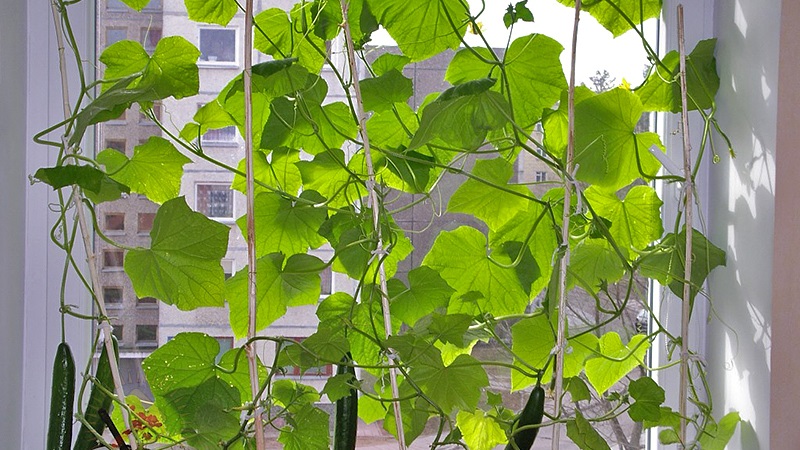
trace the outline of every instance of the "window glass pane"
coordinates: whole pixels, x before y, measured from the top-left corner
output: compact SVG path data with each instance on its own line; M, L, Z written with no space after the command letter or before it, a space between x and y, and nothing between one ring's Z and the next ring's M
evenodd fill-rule
M121 139L107 139L105 142L105 147L115 150L123 154L127 153L126 152L126 141Z
M236 62L236 31L232 29L199 29L199 48L201 52L200 60L208 62Z
M106 29L106 47L110 46L115 43L123 40L127 39L127 28L123 27L110 27Z
M116 338L118 342L119 342L121 346L124 340L123 325L114 325L112 331L113 336Z
M155 213L137 213L137 233L142 234L150 232L152 230Z
M106 304L121 304L123 301L123 291L121 287L103 287L103 299Z
M222 260L221 263L225 277L226 280L232 277L234 269L233 268L233 261L231 260Z
M116 11L126 11L131 9L121 0L107 0L106 7L106 9Z
M106 231L124 231L125 228L124 223L125 213L106 213L105 216L104 227Z
M150 297L143 297L141 298L137 297L137 306L157 306L158 302L156 298Z
M104 269L113 270L118 270L122 269L124 261L124 254L123 250L117 249L112 250L103 250L103 265Z
M536 171L535 174L535 181L538 182L542 182L547 181L547 173L543 171Z
M136 341L137 345L156 345L157 341L157 325L136 325Z
M197 211L202 213L209 217L216 218L233 218L233 192L227 185L207 184L197 185L197 192L196 207Z
M235 126L229 126L224 128L218 129L212 129L207 131L202 137L202 143L206 144L221 143L227 143L236 142L237 130Z

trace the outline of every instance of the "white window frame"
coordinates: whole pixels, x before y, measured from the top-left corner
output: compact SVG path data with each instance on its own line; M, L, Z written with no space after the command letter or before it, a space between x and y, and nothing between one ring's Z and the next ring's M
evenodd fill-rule
M240 38L240 32L238 27L225 28L221 27L216 27L203 26L198 27L197 42L197 47L202 52L202 47L201 36L204 31L221 31L234 33L234 57L233 61L223 61L203 59L202 53L197 63L198 67L209 68L238 68L240 64L240 46L239 42Z

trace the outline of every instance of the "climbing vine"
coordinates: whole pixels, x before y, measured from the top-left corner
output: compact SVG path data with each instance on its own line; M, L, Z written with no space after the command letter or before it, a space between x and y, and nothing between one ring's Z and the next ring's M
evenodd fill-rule
M562 45L542 33L510 38L516 23L535 19L525 0L510 5L502 21L510 36L504 49L467 44L465 33L474 33L486 44L481 27L483 8L472 8L463 0L321 0L299 2L289 11L273 8L255 12L253 47L271 58L232 78L213 101L206 102L188 123L159 122L151 107L158 100L190 101L199 92L198 49L181 36L163 37L150 54L138 42L122 40L101 51L102 78L90 84L68 22L71 2L53 0L59 35L81 74L79 96L65 108L66 119L34 137L55 152L55 165L39 169L33 177L59 191L58 219L52 238L66 252L65 273L76 273L94 300L95 309L81 312L61 301L65 320L93 320L110 343L109 319L96 280L72 254L77 240L90 240L89 227L108 243L126 251L124 268L138 297L152 297L183 310L227 308L232 332L242 345L218 358L219 344L202 333L180 333L145 359L142 366L156 401L151 404L103 385L113 402L114 422L134 449L187 445L199 449L256 449L255 429L274 430L285 448L301 450L330 448L329 416L318 404L323 394L332 402L357 398L359 418L368 423L380 420L404 447L432 428L432 448L448 444L476 450L518 446L515 436L539 427L539 437L565 424L567 438L583 449L609 449L609 442L640 449L643 430L658 429L661 443L678 443L684 448L722 449L739 421L737 414L713 418L703 364L680 336L671 334L648 309L647 280L660 282L691 307L710 271L725 263L725 253L692 227L688 240L682 216L665 231L656 181L691 186L707 148L718 161L714 137L731 147L714 119L717 79L713 40L701 41L692 51L657 55L644 38L643 21L661 16L661 0L558 1L586 12L614 35L637 32L652 64L640 87L622 86L598 93L569 81L561 64ZM231 173L233 189L246 193L252 177L256 297L251 308L247 266L226 280L220 263L228 248L230 228L191 209L179 194L182 176L193 160L203 160ZM661 171L665 149L658 134L636 129L642 115L653 113L699 114L706 124L688 174ZM147 247L129 247L103 234L93 215L97 205L132 193L142 195L159 205ZM136 103L163 132L136 146L131 158L110 148L95 154L82 146L90 127L116 118ZM665 391L651 377L662 368L647 367L647 351L662 337L672 360L689 372L687 398L696 408L683 414L665 405ZM406 208L429 207L432 221L443 212L467 215L463 226L438 232L426 254L419 254L398 217ZM427 97L417 109L408 104L415 88L403 68L454 49L443 79L453 87ZM204 151L201 135L232 126L254 147L252 169L231 166ZM302 342L259 334L293 307L316 304L317 330ZM226 26L246 6L233 0L185 1L189 20ZM512 391L527 391L544 386L547 398L543 422L525 426L505 400ZM561 178L541 196L513 174L522 156L541 160ZM343 367L321 390L281 376L284 366L309 371L331 364ZM356 289L320 298L320 273L328 268L356 281ZM367 57L372 33L383 27L397 43L400 53ZM276 345L276 357L248 371L246 345ZM398 265L415 251L417 263L406 275L398 276ZM325 261L311 252L327 245L334 255ZM490 383L490 373L508 377L508 387ZM149 0L122 0L141 11ZM458 187L442 197L444 178ZM87 424L79 397L76 419ZM348 50L331 56L331 41ZM98 380L86 374L80 392ZM247 216L235 222L246 236ZM478 348L491 348L491 358L480 357ZM341 101L330 98L333 89L344 94ZM680 88L685 58L685 93Z

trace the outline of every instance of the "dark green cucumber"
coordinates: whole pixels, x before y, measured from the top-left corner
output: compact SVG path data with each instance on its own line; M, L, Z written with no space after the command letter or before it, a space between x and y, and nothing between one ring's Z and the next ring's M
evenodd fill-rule
M529 450L532 446L540 428L532 428L516 431L520 428L527 426L541 424L543 418L544 412L545 393L543 388L538 384L533 390L524 408L517 419L512 426L512 437L505 450Z
M357 425L358 417L358 397L356 389L351 389L348 395L336 401L336 412L334 428L334 443L333 450L354 450L356 447ZM353 366L348 363L352 363L352 357L349 353L342 358L342 364L337 366L337 374L352 374L355 378L355 370Z
M97 433L102 435L105 425L99 413L99 409L109 410L112 403L112 397L98 387L98 384L110 392L114 392L114 384L106 346L103 345L99 359L95 376L96 382L92 387L88 403L84 412L84 417L86 421ZM86 424L82 424L75 443L74 450L89 450L97 448L101 446L94 435ZM116 339L112 335L112 340L116 359L118 360L118 344Z
M62 341L57 348L53 372L49 423L46 450L70 450L72 438L72 427L75 387L75 364L69 345Z

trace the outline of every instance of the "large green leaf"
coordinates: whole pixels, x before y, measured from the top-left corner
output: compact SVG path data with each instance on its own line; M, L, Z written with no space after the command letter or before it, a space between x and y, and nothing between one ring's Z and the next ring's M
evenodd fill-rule
M166 425L171 431L186 433L184 427L196 421L202 421L204 411L218 413L225 409L230 413L230 408L242 404L241 398L249 398L249 388L242 394L237 379L248 377L246 365L240 363L237 370L232 375L214 363L220 350L216 339L201 333L180 333L164 345L156 350L141 363L150 387L166 419ZM239 415L235 413L236 423Z
M632 381L629 386L629 394L635 401L630 407L628 412L632 420L639 422L648 421L658 421L661 416L661 405L665 400L665 391L651 378L646 376Z
M319 73L325 60L325 41L314 33L314 30L309 25L313 23L312 10L312 3L295 4L290 13L278 8L267 9L255 16L254 21L256 26L254 42L254 47L258 50L277 59L293 57L298 58L298 63L313 73Z
M644 185L632 187L621 201L615 193L590 187L583 192L597 214L611 222L609 229L611 235L620 249L628 256L633 258L636 254L635 250L643 250L654 241L660 238L663 232L660 210L662 203L653 187Z
M411 444L414 440L420 436L425 429L430 414L429 410L430 406L426 401L420 398L416 398L409 400L402 400L400 403L404 435L407 444ZM393 408L389 407L384 418L384 429L397 439L398 436ZM400 384L402 397L414 394L412 390L406 387L407 383Z
M503 58L504 78L502 83L495 86L496 91L502 89L510 99L516 123L524 128L531 128L542 116L543 110L556 104L562 92L567 86L559 55L563 50L563 46L552 38L539 34L531 34L514 40ZM485 77L499 77L499 66L488 64L482 60L492 60L488 49L476 49L482 59L478 58L472 51L465 49L459 51L448 66L445 79L455 85Z
M458 0L367 0L368 5L380 24L387 30L392 38L396 41L402 52L414 61L418 61L428 58L445 50L457 47L461 42L460 37L464 36L469 13L466 3Z
M604 285L618 281L625 274L625 269L620 258L607 240L586 238L576 244L570 257L568 283L569 287L577 285L590 292L595 293Z
M57 189L72 185L77 185L81 187L86 196L96 203L120 199L122 193L130 193L130 188L110 178L103 172L91 166L65 165L38 169L33 177Z
M199 140L207 131L226 127L236 125L236 122L217 100L213 100L200 107L193 117L194 122L187 123L182 129L179 136L186 141L192 141Z
M716 69L716 61L714 54L716 39L700 40L687 58L686 63L687 71L686 75L687 81L688 104L689 110L708 109L712 107L714 98L719 88L720 81ZM662 60L663 66L657 64L645 82L636 92L642 100L643 106L646 111L660 111L678 113L682 108L680 82L677 78L679 70L679 55L677 51L671 51L664 56Z
M271 193L275 190L293 195L297 195L302 185L302 181L300 171L296 163L300 161L300 151L284 148L271 151L269 162L263 152L255 152L253 156L254 176L255 180L272 188L267 188L258 183L254 185L255 194ZM246 178L236 173L231 188L246 193ZM238 170L244 173L246 161L242 159L239 163Z
M415 368L411 374L416 382L430 399L441 407L447 414L455 409L464 410L474 410L481 396L482 388L489 386L489 381L485 371L476 359L468 355L460 355L448 367L442 364L434 365L422 365Z
M591 14L600 24L617 37L639 25L644 21L651 18L658 18L661 12L662 0L602 0L601 1L584 2L582 8ZM575 4L575 0L557 0L562 4L573 7Z
M332 40L338 35L343 19L340 1L334 0L315 0L312 7L312 15L315 19L313 25L315 35L326 40ZM349 2L348 18L352 39L356 49L362 48L370 39L372 33L378 29L378 23L370 10L366 0L353 0Z
M494 79L485 78L464 83L446 90L434 101L426 106L423 111L420 125L410 144L409 149L416 149L434 140L441 141L444 145L454 148L466 150L474 150L483 145L488 132L502 128L507 123L511 112L508 103L501 94L489 89L496 83Z
M238 10L238 6L236 0L184 0L189 19L196 22L211 23L226 26L236 14Z
M305 189L315 190L328 199L328 205L332 207L341 207L350 205L353 201L366 195L366 191L360 181L353 177L348 169L344 159L344 152L337 149L316 155L313 161L301 161L294 163L300 172Z
M157 212L150 235L151 239L151 248L130 250L125 259L124 267L138 297L154 297L185 311L205 306L223 306L224 274L220 262L227 252L229 227L211 220L199 213L190 210L182 196L164 203Z
M180 153L169 140L156 136L151 136L145 143L135 146L132 158L128 159L124 154L112 149L106 149L97 155L97 161L101 164L105 165L110 177L116 181L130 187L132 191L146 195L150 200L156 203L161 203L174 198L179 194L184 165L191 162L189 158Z
M456 417L456 423L463 435L464 441L470 450L490 450L507 441L506 435L495 418L478 409L473 412L465 410L459 411Z
M365 79L360 81L364 108L369 111L381 112L389 109L396 103L405 103L413 94L413 85L411 80L403 75L400 71L393 69L380 76Z
M451 296L455 291L441 277L437 272L427 266L420 266L408 272L408 288L399 279L392 279L389 283L389 293L392 300L391 307L392 315L408 325L413 325L422 317L433 312L438 309L446 309Z
M512 326L512 351L527 364L541 370L551 357L556 341L555 329L553 324L549 322L546 316L542 314L534 317L521 320ZM584 334L574 338L568 338L569 351L565 353L563 378L575 377L580 374L584 367L585 360L594 354L597 344L597 338L591 334ZM512 390L520 390L534 384L537 380L521 373L514 369L511 373L511 382ZM551 363L543 375L541 382L546 383L552 378L553 364ZM518 360L515 364L523 368L527 367Z
M366 127L370 140L370 144L380 149L398 150L409 146L412 136L418 129L418 119L411 107L406 104L396 104L394 110L375 113L367 120Z
M589 381L598 393L602 395L604 393L636 367L643 363L645 355L650 345L644 335L634 335L627 346L623 344L619 335L613 331L607 333L600 338L599 345L600 355L586 362L585 372Z
M699 442L703 450L724 450L732 437L741 419L739 413L735 411L727 414L717 423L712 421L706 428L703 433L699 438Z
M276 193L262 193L256 197L254 203L255 211L254 215L257 257L272 253L279 252L285 255L292 255L305 252L310 248L317 248L327 241L317 232L327 216L327 209L314 205L324 200L315 191L307 190L302 193L299 200L294 202ZM236 221L245 236L247 224L247 216L243 216Z
M582 450L611 450L606 442L601 435L597 432L589 421L584 417L580 411L576 411L576 418L567 422L567 436Z
M373 282L377 277L379 261L383 258L383 267L387 276L392 277L397 269L397 264L408 256L413 249L411 242L393 221L383 224L381 233L384 247L382 251L389 253L383 256L373 253L378 249L370 210L366 210L362 213L357 215L352 211L341 211L328 219L320 230L320 234L326 237L338 255L331 268L335 271L346 274L357 280L363 278L369 282Z
M437 271L448 284L455 289L457 294L462 295L472 292L478 292L484 297L476 300L477 313L490 313L495 315L516 314L523 312L530 300L528 293L531 283L524 284L515 268L500 266L512 262L509 257L501 252L494 252L490 257L487 251L487 239L484 234L473 228L462 226L455 230L441 232L437 237L429 253L424 259L422 264ZM517 267L527 271L529 268Z
M306 405L300 408L287 418L288 424L280 429L280 435L277 440L282 443L285 450L328 450L330 441L328 428L329 416L324 411L311 405Z
M635 128L644 110L638 96L623 88L617 88L583 100L575 105L575 163L578 168L576 175L578 179L605 189L616 190L627 185L637 178L654 176L660 167L659 161L647 151L651 144L663 148L657 135L653 133L635 133Z
M490 230L497 230L509 221L521 210L525 209L529 200L525 198L533 196L531 192L526 186L512 185L508 183L514 172L514 165L502 158L476 160L472 173L473 177L466 180L453 194L448 203L448 212L457 212L470 214L486 223Z
M668 286L675 295L682 297L685 280L684 276L685 268L686 234L685 229L676 236L671 233L665 236L653 252L647 254L641 258L639 266L643 275L657 280L663 285ZM709 241L700 231L695 229L692 234L692 267L690 285L690 300L694 298L701 288L708 274L715 268L726 264L726 253Z
M352 319L352 327L361 332L349 332L347 337L349 342L353 358L357 363L368 366L375 366L385 362L385 356L384 349L376 343L385 341L385 329L380 298L376 289L372 289L362 296L361 302L353 308ZM392 318L392 333L395 334L399 329L401 324L399 320ZM369 368L365 369L374 374L380 374L379 370Z
M313 255L297 254L286 259L281 253L272 253L258 259L256 267L257 297L256 322L257 330L262 330L286 313L287 307L314 304L319 300L320 290L320 279L319 272L324 268L324 263ZM225 297L229 303L231 327L237 339L247 335L249 321L248 300L248 267L246 266L226 282Z

